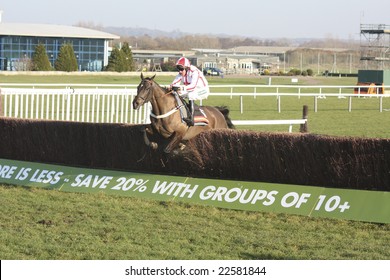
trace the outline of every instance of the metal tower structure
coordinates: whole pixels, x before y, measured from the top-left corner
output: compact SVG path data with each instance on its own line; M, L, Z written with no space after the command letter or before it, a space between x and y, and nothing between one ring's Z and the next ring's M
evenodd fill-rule
M361 54L362 68L368 70L381 70L390 69L390 25L380 24L360 24L360 42Z

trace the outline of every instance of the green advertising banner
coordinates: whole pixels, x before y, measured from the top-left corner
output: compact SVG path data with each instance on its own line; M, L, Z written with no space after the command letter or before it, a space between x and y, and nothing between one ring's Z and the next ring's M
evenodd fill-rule
M115 171L111 170L89 169L20 161L0 159L0 183L23 186L44 188L70 192L96 193L101 192L116 195L145 198L163 201L173 200L231 209L283 213L303 215L313 217L322 217L384 223L390 223L390 192L368 191L317 187L256 182L208 179Z

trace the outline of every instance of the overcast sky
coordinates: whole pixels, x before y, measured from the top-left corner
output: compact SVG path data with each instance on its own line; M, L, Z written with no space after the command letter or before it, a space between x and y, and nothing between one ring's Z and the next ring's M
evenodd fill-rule
M37 23L74 25L81 21L103 26L126 27L142 27L167 31L177 30L194 34L217 34L238 35L262 38L326 38L330 37L342 39L354 38L359 40L360 23L375 24L390 24L390 0L290 0L286 1L276 0L196 0L192 1L164 0L110 0L106 1L88 0L0 0L0 8L3 12L2 21L12 23Z

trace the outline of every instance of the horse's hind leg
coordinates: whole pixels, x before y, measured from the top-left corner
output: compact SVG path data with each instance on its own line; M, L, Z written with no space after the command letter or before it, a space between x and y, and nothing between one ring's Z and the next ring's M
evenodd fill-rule
M170 141L166 146L164 150L165 153L169 153L175 148L178 146L183 137L183 135L176 132L172 134L173 135L169 138L170 140Z

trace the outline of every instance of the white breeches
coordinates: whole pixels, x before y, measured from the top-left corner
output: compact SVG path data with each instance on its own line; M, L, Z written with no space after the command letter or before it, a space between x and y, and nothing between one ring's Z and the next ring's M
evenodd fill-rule
M208 96L210 92L208 87L198 87L194 90L189 92L185 92L185 93L181 95L184 97L188 97L189 100L199 100L206 99Z

